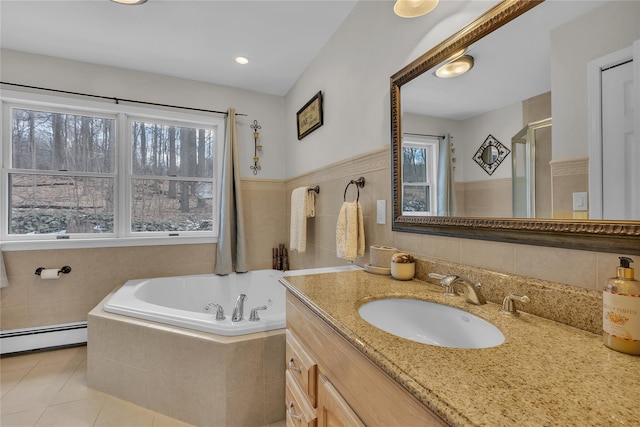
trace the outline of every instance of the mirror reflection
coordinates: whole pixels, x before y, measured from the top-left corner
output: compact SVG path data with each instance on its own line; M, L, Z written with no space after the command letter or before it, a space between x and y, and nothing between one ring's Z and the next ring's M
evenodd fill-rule
M402 172L402 215L505 218L586 219L640 220L640 143L637 137L640 121L638 110L630 108L640 96L640 91L632 91L640 83L639 66L634 72L633 61L640 61L640 9L636 1L547 1L468 47L463 55L473 57L473 67L465 74L452 78L438 78L431 70L401 86ZM498 145L484 145L489 135L510 151L501 162ZM601 123L601 129L588 124Z

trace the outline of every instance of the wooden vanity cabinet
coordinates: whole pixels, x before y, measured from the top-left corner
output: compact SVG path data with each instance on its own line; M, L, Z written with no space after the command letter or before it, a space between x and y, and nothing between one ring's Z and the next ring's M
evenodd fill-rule
M318 427L365 427L365 426L354 411L333 386L324 375L320 375L318 379L318 406L317 410L318 418Z
M316 409L312 407L303 391L293 378L290 371L287 371L285 376L286 386L285 394L286 406L286 423L287 427L317 427Z
M307 375L297 375L291 372L290 354L298 354L292 366L304 372L300 365L306 356L315 367L306 372L316 372L313 379L306 382L316 389L304 392L308 402L315 410L317 426L321 427L400 426L404 427L419 426L446 426L447 424L427 408L316 315L291 293L287 291L287 389L296 387L300 390L305 390L304 379ZM291 417L287 413L287 426L297 426L301 424L291 423Z

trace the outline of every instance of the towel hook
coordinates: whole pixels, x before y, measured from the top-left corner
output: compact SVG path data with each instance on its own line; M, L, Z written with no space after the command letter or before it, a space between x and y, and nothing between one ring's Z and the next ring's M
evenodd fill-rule
M347 202L346 201L346 197L347 191L350 185L355 184L356 186L357 191L357 195L356 202L359 201L359 189L364 187L365 185L365 177L361 177L356 180L350 180L345 189L343 197L343 201Z

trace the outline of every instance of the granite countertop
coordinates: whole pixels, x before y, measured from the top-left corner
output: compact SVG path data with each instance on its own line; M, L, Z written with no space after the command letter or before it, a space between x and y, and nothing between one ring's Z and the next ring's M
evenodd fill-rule
M640 403L637 394L640 390L640 357L620 353L603 346L601 336L526 313L514 318L499 313L499 305L491 303L481 306L469 305L462 297L444 296L440 287L417 280L403 282L361 271L286 277L281 281L290 292L414 396L452 426L508 426L578 426L638 425L640 418ZM482 349L453 349L422 344L391 335L369 324L358 315L358 309L364 302L387 297L410 297L442 303L463 309L496 325L504 334L505 342L497 347Z

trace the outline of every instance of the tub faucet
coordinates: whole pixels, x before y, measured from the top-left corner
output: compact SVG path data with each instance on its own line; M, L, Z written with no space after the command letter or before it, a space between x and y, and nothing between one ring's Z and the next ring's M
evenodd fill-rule
M259 321L260 319L259 315L258 314L258 310L265 310L268 308L265 304L264 306L257 306L251 309L250 314L249 320L252 321Z
M457 295L455 289L455 285L462 285L466 301L467 302L476 305L482 305L486 304L486 300L480 289L480 283L475 284L467 279L456 275L451 275L445 276L434 273L429 273L430 277L439 279L439 284L445 288L445 295Z
M247 296L244 294L240 294L236 302L232 317L232 322L237 322L243 320L243 308L244 300Z
M216 315L216 320L218 321L225 320L225 317L223 308L221 305L210 302L205 308L206 311L208 311L212 308L217 308Z

